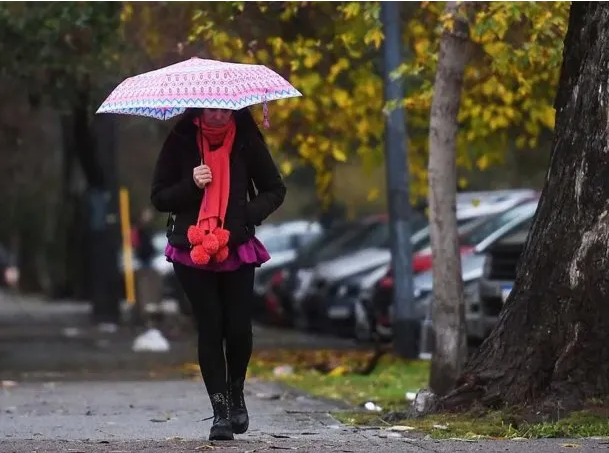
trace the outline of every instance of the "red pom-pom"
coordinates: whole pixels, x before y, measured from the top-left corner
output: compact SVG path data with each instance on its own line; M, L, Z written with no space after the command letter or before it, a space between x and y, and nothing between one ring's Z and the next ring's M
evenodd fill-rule
M214 234L206 234L202 239L201 245L202 245L207 253L211 255L215 254L218 250L219 248L219 244L218 240Z
M229 248L226 246L222 246L214 256L214 259L219 263L224 261L228 258L229 254Z
M210 259L210 254L206 252L206 251L202 245L194 246L190 252L190 256L193 262L198 265L205 265L209 263Z
M219 247L221 248L227 245L229 240L230 234L231 233L227 230L222 228L217 228L213 233L216 237L217 238L219 243Z
M194 246L199 245L201 244L205 235L205 233L202 228L199 227L195 225L192 225L188 228L187 233L187 237L190 244Z

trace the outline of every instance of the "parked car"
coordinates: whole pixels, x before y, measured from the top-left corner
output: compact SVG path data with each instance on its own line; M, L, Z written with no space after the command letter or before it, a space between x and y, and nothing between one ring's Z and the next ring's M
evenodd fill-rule
M322 226L317 222L301 220L296 220L274 225L264 225L257 230L256 236L264 245L270 255L271 259L256 269L254 279L254 317L261 318L265 312L264 303L264 296L267 291L274 273L278 269L285 267L295 259L298 250L317 238L322 232Z
M497 322L498 316L511 292L516 278L517 268L519 261L525 246L532 223L531 220L492 245L486 251L482 277L480 281L480 299L481 311L480 328L487 336Z
M325 316L332 312L328 308L334 305L334 300L337 296L337 290L343 281L352 277L356 278L380 267L385 267L390 263L391 257L389 246L389 230L386 225L384 237L378 236L378 246L358 250L357 252L338 258L328 263L318 264L319 269L315 271L315 276L302 303L306 318L304 325L313 326L332 324ZM525 202L535 196L537 192L525 190L463 193L459 195L457 216L460 233L465 234L471 230L476 229L496 212ZM413 253L413 270L416 275L431 268L431 255L429 227L421 222L415 228L419 226L411 238ZM353 330L362 338L368 338L373 333L366 334L361 322L369 326L371 317L363 315L364 303L356 304L354 299L350 299L353 304L352 311L354 320L357 316L356 309L360 312L359 321L361 325L356 324ZM470 254L475 245L465 242L461 245L461 253L465 255ZM340 311L344 314L345 306Z
M530 189L515 189L511 190L505 190L481 192L465 192L457 195L456 211L458 228L461 235L474 228L481 222L497 214L502 213L518 205L538 199L539 193ZM417 248L413 252L413 273L422 273L432 268L432 262L431 241L428 228L418 232ZM465 255L471 252L473 248L472 244L461 243L461 254Z
M327 320L326 329L327 331L336 333L342 336L354 337L362 341L367 341L371 339L370 334L370 328L357 331L358 326L355 321L357 316L358 302L370 299L370 294L374 284L386 274L388 265L385 265L371 271L361 274L348 277L342 281L338 282L335 291L335 297L329 299L327 305L327 312L325 318Z
M306 269L299 269L301 280L301 285L294 300L294 317L296 326L304 330L322 328L326 323L327 308L330 301L336 294L336 290L341 281L349 277L356 277L387 265L390 261L389 240L389 228L386 217L381 221L370 224L336 249L337 253L327 259L318 255L313 267ZM427 220L422 213L416 213L411 222L420 229L426 225Z
M484 254L485 250L505 235L520 228L528 228L537 208L538 200L524 203L481 222L461 236L461 245L471 251L462 256L462 275L466 308L466 318L468 334L468 338L473 345L479 342L487 335L487 329L483 326L480 302L480 280L482 276L485 259ZM383 339L392 338L393 275L387 275L375 288L372 305L373 313L371 317L376 320L376 332ZM432 300L433 279L432 271L415 276L414 282L416 311L421 320L425 317Z
M299 297L300 288L307 285L306 276L306 269L312 267L318 258L333 256L352 238L360 234L361 230L367 228L367 222L344 222L324 231L317 237L297 251L295 259L286 265L275 270L264 297L267 315L274 323L292 325L293 317L294 299Z
M476 257L477 261L475 272L478 277L477 282L478 286L477 299L479 310L474 319L468 319L468 329L475 331L481 340L487 336L495 325L504 302L512 288L515 277L517 263L525 243L533 221L533 214L509 228L504 229L500 235L476 248L476 254L472 258ZM428 304L426 319L422 323L421 347L422 357L428 357L433 351L433 325L431 321L431 299ZM498 258L502 256L507 251L510 258L506 261L500 259L496 263L500 270L496 273L490 269L492 261L488 258L496 253ZM498 276L500 280L492 280Z

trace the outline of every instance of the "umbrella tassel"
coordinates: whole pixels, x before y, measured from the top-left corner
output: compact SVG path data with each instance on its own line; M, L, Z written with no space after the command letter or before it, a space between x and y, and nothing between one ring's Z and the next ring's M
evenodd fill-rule
M266 95L266 90L265 93L263 103L263 125L265 129L269 129L270 127L270 122L269 118L268 105Z

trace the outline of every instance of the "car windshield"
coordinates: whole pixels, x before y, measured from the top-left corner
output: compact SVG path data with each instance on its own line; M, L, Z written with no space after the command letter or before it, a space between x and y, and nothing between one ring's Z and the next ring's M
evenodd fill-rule
M412 249L413 252L418 252L431 246L431 242L429 224L420 229L411 237ZM458 219L457 222L458 234L462 234L469 231L480 223L482 221L479 219Z
M533 203L528 203L514 207L500 214L492 216L478 225L462 236L461 243L464 246L470 246L474 247L483 241L499 229L508 224L518 219L533 215L537 207L537 202Z
M532 217L522 223L512 230L498 241L497 244L504 245L517 245L524 244L526 241L533 222L533 218Z

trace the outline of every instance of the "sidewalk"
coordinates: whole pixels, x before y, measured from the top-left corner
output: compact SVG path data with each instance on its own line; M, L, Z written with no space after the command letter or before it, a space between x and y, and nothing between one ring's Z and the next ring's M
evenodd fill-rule
M202 420L212 415L201 381L164 381L160 382L97 382L29 383L5 389L0 395L1 419L0 449L3 453L18 452L90 452L191 452L212 450L216 452L268 452L282 450L305 452L466 452L499 452L534 451L539 453L565 451L567 441L549 440L530 442L505 441L485 442L436 441L404 437L400 433L352 428L341 425L328 414L337 407L306 397L287 393L275 385L256 382L248 382L246 399L252 416L250 432L232 442L212 444L206 440L211 422ZM607 451L607 441L572 441L568 444L579 444L578 451Z
M135 329L127 324L119 327L118 331L110 334L98 331L91 323L89 304L70 302L48 302L32 297L16 296L0 291L0 379L28 380L61 379L148 379L151 372L161 378L179 378L181 364L196 361L196 334L189 319L170 318L162 329L170 344L171 350L165 353L143 352L132 352L133 340L143 329ZM301 349L335 348L352 349L355 343L350 340L312 335L291 330L284 330L254 325L254 348L259 349L292 348Z
M259 382L248 382L246 397L252 418L250 431L233 442L212 445L206 441L209 431L211 410L202 382L182 379L181 365L196 361L196 341L192 331L185 330L171 339L171 351L166 353L136 353L130 350L134 335L128 327L113 334L100 333L90 326L88 306L84 304L43 302L34 298L12 298L0 292L0 452L88 453L175 452L269 452L283 450L303 452L366 452L560 452L577 445L577 451L608 451L609 443L598 440L540 440L532 442L503 441L491 442L434 441L406 434L373 428L354 428L341 425L330 414L341 407L287 390L277 385ZM353 348L349 341L256 326L254 343L256 348ZM65 327L80 327L77 335L65 335Z

